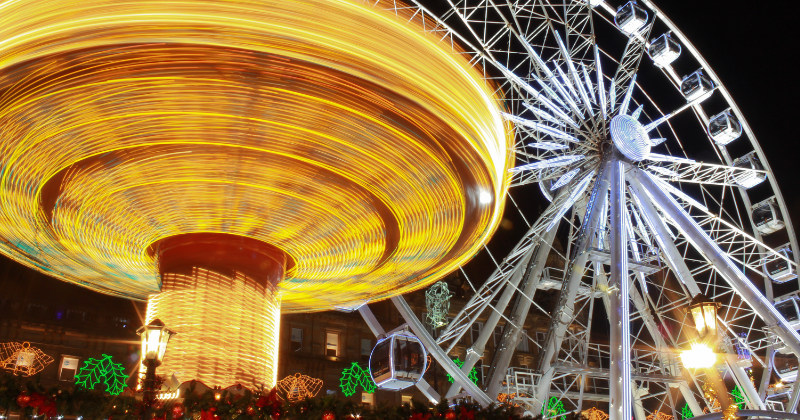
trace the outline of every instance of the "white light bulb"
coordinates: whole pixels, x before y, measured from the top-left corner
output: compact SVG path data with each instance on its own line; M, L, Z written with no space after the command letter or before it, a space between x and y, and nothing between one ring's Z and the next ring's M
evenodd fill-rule
M479 195L479 202L482 204L488 204L492 202L492 196L489 192L483 191L481 191Z

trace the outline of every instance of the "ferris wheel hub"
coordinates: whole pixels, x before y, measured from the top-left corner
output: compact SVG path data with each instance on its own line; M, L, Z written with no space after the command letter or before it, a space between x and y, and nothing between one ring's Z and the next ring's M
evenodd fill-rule
M638 122L637 119L630 115L624 115L620 114L612 118L610 124L610 132L612 141L618 150L626 157L634 161L640 161L645 159L649 155L651 147L649 136L643 125Z

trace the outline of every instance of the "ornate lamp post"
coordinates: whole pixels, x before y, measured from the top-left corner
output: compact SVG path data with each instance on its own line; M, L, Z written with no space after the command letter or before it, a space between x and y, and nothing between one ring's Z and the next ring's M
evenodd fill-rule
M156 381L155 370L162 362L170 337L176 333L168 329L160 319L155 319L150 324L143 326L136 331L142 338L142 351L143 363L146 368L143 393L143 420L149 420L152 415L152 408L155 398L155 387Z
M717 310L719 304L710 300L702 294L698 294L693 299L689 309L693 318L700 340L713 347L717 340L718 335L717 320Z
M701 294L697 294L693 299L689 311L694 321L697 332L697 343L692 346L692 350L683 352L682 357L685 366L689 368L705 368L707 382L703 389L705 398L710 401L716 398L723 410L723 420L738 420L737 412L738 408L729 397L727 389L719 373L714 367L717 357L714 351L717 347L719 336L719 330L717 320L717 310L720 305Z

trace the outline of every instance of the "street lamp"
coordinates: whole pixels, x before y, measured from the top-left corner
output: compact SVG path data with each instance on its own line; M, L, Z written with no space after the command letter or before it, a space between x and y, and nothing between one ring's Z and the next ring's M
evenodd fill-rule
M149 420L152 416L152 406L155 401L155 389L156 379L155 370L162 362L170 337L176 333L168 329L160 319L155 319L150 324L143 326L136 331L142 338L142 351L143 363L146 368L144 383L143 398L143 420Z
M717 308L721 305L710 300L701 294L697 294L693 299L689 309L694 320L695 324L700 340L704 341L712 345L716 343L717 335Z

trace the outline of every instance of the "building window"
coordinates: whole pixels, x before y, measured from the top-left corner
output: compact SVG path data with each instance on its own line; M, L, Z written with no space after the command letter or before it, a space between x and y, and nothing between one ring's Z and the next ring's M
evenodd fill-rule
M361 396L362 404L369 405L374 405L374 394L363 392L362 391Z
M326 355L335 357L339 355L338 351L339 345L339 335L335 333L326 333Z
M299 328L291 328L291 351L301 351L302 349L303 330Z
M371 353L372 349L372 340L368 339L361 339L361 355L369 357Z
M529 344L528 331L523 329L523 333L517 346L517 350L523 352L529 352Z
M401 404L409 404L409 406L412 402L412 395L407 395L403 394L402 396L401 394Z
M59 371L59 381L65 381L74 382L76 373L78 368L79 360L77 357L69 356L62 356Z
M546 333L545 332L537 331L535 334L537 343L543 348L544 346L545 341L546 337Z
M501 326L496 326L493 333L493 339L494 347L497 348L497 346L501 343L502 337L502 333L503 327Z
M483 327L483 323L478 322L474 322L470 327L470 331L471 341L473 344L477 340L481 332Z

